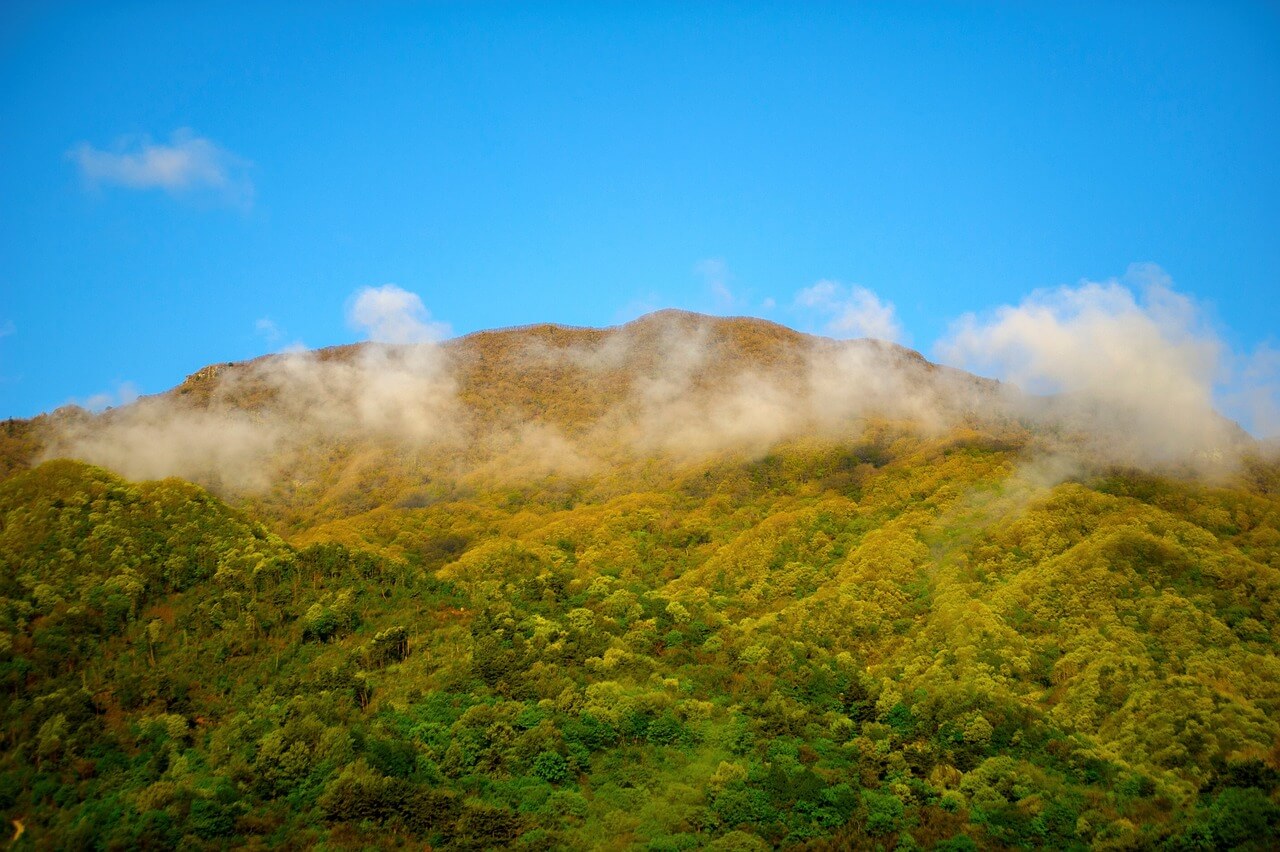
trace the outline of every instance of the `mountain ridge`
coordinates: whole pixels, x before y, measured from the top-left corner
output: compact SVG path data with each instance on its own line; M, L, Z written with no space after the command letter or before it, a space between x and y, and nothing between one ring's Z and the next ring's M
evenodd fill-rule
M1189 419L1077 396L1033 397L1004 384L931 362L914 350L877 340L839 340L806 334L767 320L666 310L603 329L545 323L478 331L436 344L359 343L208 365L169 390L96 415L66 408L30 421L9 421L0 436L0 473L55 456L79 457L143 480L176 474L202 483L227 496L245 496L265 510L298 516L320 503L371 505L409 499L425 484L499 475L513 479L582 475L605 468L640 469L658 457L680 464L726 452L758 457L795 439L850 440L874 421L903 422L937 435L956 428L976 429L1003 443L1078 456L1088 466L1115 464L1225 476L1259 449L1241 429L1212 412ZM284 491L271 483L297 483Z
M437 467L464 442L484 449L474 465L511 452L558 466L557 447L581 458L607 448L610 458L678 449L664 434L668 424L715 420L718 436L698 452L734 445L756 453L780 439L814 429L841 428L862 406L855 394L879 394L870 405L892 406L910 393L922 396L914 404L932 411L952 390L935 386L942 380L969 393L997 394L999 384L935 365L914 351L879 341L837 341L805 334L762 319L713 317L681 311L660 311L608 329L579 328L546 323L476 332L436 344L410 345L362 343L207 365L167 391L94 415L70 407L25 423L9 422L9 465L19 464L21 438L43 440L44 454L79 456L141 478L177 474L215 485L226 478L225 451L214 445L239 439L254 445L255 468L267 464L300 425L352 450L371 439L387 440L420 454L438 444ZM860 374L876 374L871 393L856 388ZM158 447L168 449L167 462L149 464ZM27 447L27 462L41 456ZM829 407L818 397L839 399Z

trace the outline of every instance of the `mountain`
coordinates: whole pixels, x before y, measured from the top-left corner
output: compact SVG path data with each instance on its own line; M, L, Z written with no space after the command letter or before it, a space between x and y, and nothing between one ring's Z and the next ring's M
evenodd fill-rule
M7 426L0 504L0 810L22 830L18 845L101 848L271 846L501 848L1274 848L1280 829L1280 482L1275 463L1211 419L1150 455L1130 413L1030 398L886 343L813 338L767 322L664 312L606 331L544 325L480 333L433 346L358 345L205 368L170 392L100 415L69 411ZM49 457L68 452L115 469Z
M359 344L309 352L294 352L202 368L172 390L96 416L68 408L30 424L8 423L21 435L1 457L79 457L139 479L181 475L234 499L249 498L260 511L297 529L313 521L502 479L522 483L551 476L635 472L657 459L682 462L722 453L755 456L782 440L804 438L842 439L858 432L867 416L929 421L933 428L973 420L998 392L997 384L932 364L911 350L875 341L837 341L805 335L764 320L718 318L665 310L611 330L544 325L472 334L440 345Z

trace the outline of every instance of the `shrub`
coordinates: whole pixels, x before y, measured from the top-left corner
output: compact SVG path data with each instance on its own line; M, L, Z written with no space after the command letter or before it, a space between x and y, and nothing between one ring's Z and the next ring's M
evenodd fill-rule
M902 801L892 794L868 790L863 792L863 800L867 810L867 832L874 835L887 834L897 828L904 811L904 807Z
M563 756L555 752L544 751L535 756L533 763L533 773L538 777L550 783L559 783L564 781L569 777L568 766L567 762Z

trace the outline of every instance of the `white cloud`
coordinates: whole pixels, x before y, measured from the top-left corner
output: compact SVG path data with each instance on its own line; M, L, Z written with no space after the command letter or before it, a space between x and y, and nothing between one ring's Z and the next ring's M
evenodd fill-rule
M280 340L283 335L278 325L272 320L266 317L258 319L255 323L255 332L269 343L274 343Z
M374 342L398 344L436 342L451 335L448 324L432 321L420 297L393 284L387 284L381 287L365 287L357 292L348 310L348 322L352 327L362 331Z
M722 307L731 307L736 300L729 286L732 276L725 261L720 258L709 258L698 261L694 266L694 272L702 277L718 305Z
M863 337L900 342L903 336L902 329L896 318L894 304L880 300L870 289L856 285L848 287L836 281L824 279L798 293L795 302L801 307L815 310L831 316L825 327L829 333L844 337Z
M16 327L12 320L6 320L0 323L0 338L12 335L16 332Z
M133 382L120 382L114 390L99 392L78 403L84 408L95 412L99 412L109 408L132 403L139 397L139 390Z
M1249 355L1235 358L1231 378L1222 395L1224 409L1250 426L1254 435L1261 438L1280 438L1280 350L1265 342Z
M156 143L146 136L121 139L112 151L103 151L84 141L69 151L68 156L78 165L85 180L92 186L111 185L140 190L157 189L176 195L202 190L212 192L231 202L247 206L252 202L253 186L247 175L248 163L211 141L184 128L173 133L168 144Z
M644 315L654 312L666 307L661 296L655 292L651 291L633 298L614 313L612 319L614 324L624 324Z
M1220 452L1233 441L1230 428L1215 410L1215 390L1221 388L1225 399L1231 396L1233 356L1208 323L1205 309L1190 298L1174 291L1167 275L1154 265L1134 265L1123 278L1038 291L1015 306L1002 306L989 316L964 315L936 348L945 361L1006 380L1034 394L1060 394L1051 405L1071 420L1086 422L1097 439L1141 461L1155 461ZM1255 363L1253 409L1265 410L1268 367L1263 357Z
M812 286L799 291L796 297L796 303L803 307L828 307L836 301L842 288L838 283L830 280L823 279Z
M1165 280L1129 275L1125 281L1084 282L1078 286L1036 291L1017 306L1002 306L984 320L971 313L961 317L938 349L950 361L999 374L1033 393L1092 393L1126 397L1138 391L1207 399L1219 370L1222 345L1201 319L1198 307L1188 298L1171 290ZM1136 296L1130 284L1141 286L1143 292Z
M453 445L463 420L456 406L454 381L440 347L432 345L369 345L351 348L336 357L306 351L295 343L280 353L215 370L216 382L202 377L210 393L204 406L192 406L180 395L161 394L143 398L100 419L65 418L45 448L45 457L76 457L109 467L135 480L180 475L215 488L260 489L291 478L288 473L318 446L346 440L369 440L386 449ZM348 319L369 331L375 340L390 343L430 339L444 327L427 322L419 297L392 286L362 290L352 301ZM95 395L81 404L94 410L127 403L137 397L137 390L126 383L113 392ZM264 395L263 405L244 409L245 394Z

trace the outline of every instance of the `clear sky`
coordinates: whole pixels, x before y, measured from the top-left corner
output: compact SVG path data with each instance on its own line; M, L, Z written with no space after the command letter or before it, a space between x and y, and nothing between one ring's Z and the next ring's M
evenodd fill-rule
M1277 337L1280 299L1280 7L1273 3L637 4L7 3L0 5L0 416L29 416L69 401L163 391L206 363L242 359L298 342L312 348L360 339L348 316L355 292L392 283L415 294L454 333L542 321L606 326L661 306L763 316L810 331L890 333L929 354L962 314L1018 303L1035 289L1122 277L1132 264L1157 264L1235 352L1248 353Z

